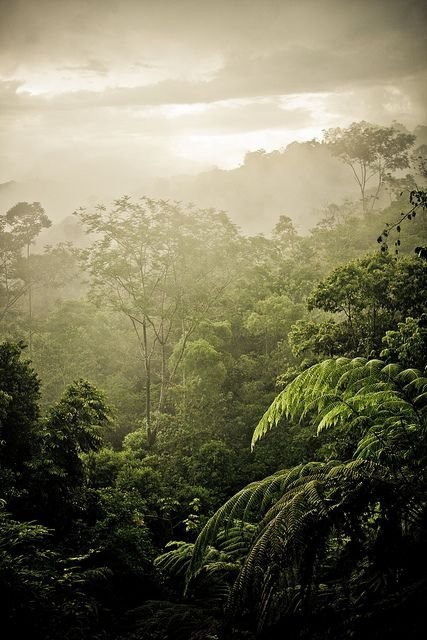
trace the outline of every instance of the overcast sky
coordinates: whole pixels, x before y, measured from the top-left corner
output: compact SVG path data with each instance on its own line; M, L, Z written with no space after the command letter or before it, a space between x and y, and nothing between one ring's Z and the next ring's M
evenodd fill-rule
M121 192L142 181L145 175L192 172L208 166L233 167L240 163L246 150L281 148L291 141L320 137L322 129L364 119L384 125L398 120L410 128L426 123L427 85L427 3L419 0L186 0L0 0L0 150L0 182L32 178L65 177L120 188Z

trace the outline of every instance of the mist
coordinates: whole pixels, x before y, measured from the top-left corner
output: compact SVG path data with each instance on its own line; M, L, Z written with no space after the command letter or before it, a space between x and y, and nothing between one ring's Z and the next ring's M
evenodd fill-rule
M427 4L417 0L0 0L0 580L2 637L41 640L389 640L425 639L427 536Z
M59 220L82 204L111 199L125 193L184 198L200 204L223 207L245 231L269 231L274 218L286 211L305 229L313 218L313 209L324 206L330 186L335 197L336 178L322 177L325 195L315 187L317 180L301 158L283 168L285 185L309 183L315 188L306 202L286 187L281 200L264 211L244 213L240 204L239 180L208 178L210 169L235 170L244 165L247 152L283 150L289 143L322 139L322 130L360 120L388 126L395 120L412 130L426 121L425 21L426 11L423 1L342 3L334 0L294 2L271 0L260 4L251 0L232 2L132 2L70 2L1 0L0 100L1 204L6 209L15 199L43 201L52 220ZM262 183L262 173L254 179Z

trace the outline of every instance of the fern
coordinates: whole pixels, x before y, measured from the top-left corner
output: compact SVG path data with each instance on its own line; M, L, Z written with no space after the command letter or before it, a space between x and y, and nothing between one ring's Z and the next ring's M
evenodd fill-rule
M362 431L361 438L355 449L355 455L366 458L372 453L375 459L385 461L387 457L396 458L391 452L393 447L410 448L418 445L417 438L425 434L427 409L427 379L414 369L403 370L396 364L385 365L379 360L338 358L317 364L301 374L278 395L264 415L253 434L252 447L272 428L281 422L296 423L309 419L314 423L318 434L329 429L342 429ZM408 440L408 433L413 442L412 446ZM395 421L397 416L401 424Z
M386 590L389 580L396 580L397 569L375 564L370 557L371 549L399 545L403 532L416 540L426 517L425 489L427 381L416 369L403 370L397 365L386 365L380 360L338 358L322 362L302 373L280 393L266 412L254 432L252 446L279 422L294 423L310 420L319 433L328 430L346 430L357 436L353 459L345 461L314 462L279 471L264 479L250 484L227 501L209 520L197 538L187 570L187 585L196 578L210 565L215 572L212 549L226 549L233 555L239 570L228 601L229 612L234 615L251 603L259 629L272 624L283 615L303 616L307 603L317 597L321 607L327 606L328 599L340 597L344 602L351 592L357 606L372 594ZM351 565L345 561L346 556L353 556Z
M254 538L255 544L265 527L280 513L291 511L296 525L290 528L290 535L299 536L297 511L299 503L305 498L310 508L318 513L326 513L327 507L315 489L316 483L334 481L338 475L346 474L348 478L366 477L367 471L373 469L371 464L358 461L351 464L344 464L339 462L317 463L310 463L276 473L262 480L250 484L226 502L210 519L196 540L188 573L189 580L197 574L203 565L206 551L220 536L225 536L230 527L238 522L249 524L258 519L259 523Z
M242 518L247 517L247 509L254 494L264 510L259 515L259 520L251 545L230 595L229 608L233 613L240 609L243 603L257 593L255 598L258 621L261 626L269 620L276 607L271 593L276 593L280 582L282 605L286 608L295 606L296 601L304 602L304 592L309 582L312 571L308 571L307 561L320 555L328 538L342 519L353 511L361 492L367 494L367 502L361 506L364 511L368 503L378 500L378 493L372 489L384 484L385 469L362 460L348 463L313 463L282 472L281 495L268 507L260 499L262 493L267 494L272 485L277 491L279 474L274 475L248 487L240 493L238 500L232 498L208 523L196 543L189 578L198 574L206 549L217 540L218 530L223 535L230 523L230 517L236 518L236 503Z

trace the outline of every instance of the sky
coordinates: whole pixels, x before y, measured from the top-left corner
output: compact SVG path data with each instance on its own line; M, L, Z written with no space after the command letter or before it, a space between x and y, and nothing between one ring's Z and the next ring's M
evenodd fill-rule
M415 0L170 0L0 0L0 182L56 179L96 191L141 189L150 176L196 173L214 165L225 169L240 165L247 151L263 148L268 151L285 147L289 142L321 138L323 129L363 119L388 126L394 119L411 129L427 122L427 3Z

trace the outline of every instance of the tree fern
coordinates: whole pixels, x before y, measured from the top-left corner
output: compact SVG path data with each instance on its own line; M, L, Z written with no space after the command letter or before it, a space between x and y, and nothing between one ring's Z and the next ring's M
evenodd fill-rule
M247 486L230 499L213 515L199 535L188 563L187 584L202 572L211 551L230 536L240 568L228 601L229 613L245 611L254 618L259 629L273 624L283 616L304 617L308 602L312 608L338 607L337 602L365 606L374 591L377 598L391 586L404 581L404 554L395 551L411 539L416 548L427 513L425 491L427 380L416 369L405 369L376 360L339 358L317 364L301 374L279 394L262 418L253 435L252 446L281 420L285 424L311 421L319 433L330 429L356 435L353 458L345 461L314 462L283 470ZM236 542L236 536L248 530L252 533L247 547ZM387 554L394 554L394 560L387 566Z
M379 500L379 487L387 485L385 469L372 463L361 461L354 461L349 463L330 462L305 465L285 471L250 485L228 501L210 520L196 542L189 570L189 580L200 572L207 549L236 522L237 516L255 519L255 505L259 506L258 521L250 546L230 595L229 608L232 612L239 610L248 599L254 603L260 627L277 614L275 600L272 594L281 591L280 606L281 613L298 602L302 605L316 565L317 558L321 557L326 544L342 521L369 510Z

